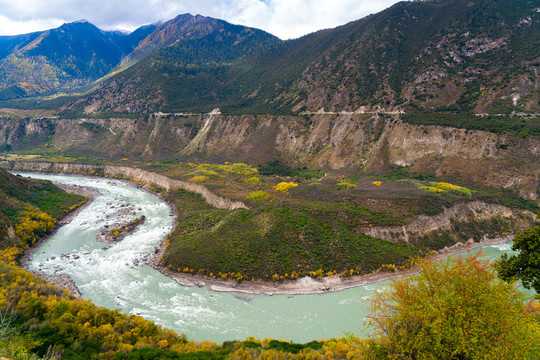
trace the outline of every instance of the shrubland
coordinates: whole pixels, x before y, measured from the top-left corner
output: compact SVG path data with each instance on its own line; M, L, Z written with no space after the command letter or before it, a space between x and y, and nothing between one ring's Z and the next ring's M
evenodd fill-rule
M416 276L395 279L388 289L376 295L372 302L372 314L368 317L380 338L371 350L379 359L537 359L540 355L540 324L534 316L537 306L532 302L527 303L525 296L515 288L515 283L505 283L497 278L495 270L490 266L489 261L480 259L481 252L475 254L437 262L427 260L419 264L420 271Z
M244 164L201 164L176 162L147 164L143 167L174 179L189 180L196 176L204 176L200 183L219 195L246 203L248 209L227 210L212 208L199 196L180 190L172 190L162 194L178 208L178 225L169 236L162 264L172 270L224 279L281 281L306 276L320 277L335 274L363 274L377 270L384 264L405 267L410 258L452 245L457 241L466 241L470 238L480 239L486 233L495 236L517 230L517 224L511 219L496 218L477 225L473 222L454 222L452 230L417 237L407 243L386 241L363 235L362 230L375 226L402 226L418 215L435 215L454 205L478 200L536 212L539 208L534 202L525 200L509 191L466 185L449 179L395 172L382 176L327 174L316 180L306 176L301 170L282 167L278 162L254 167ZM275 175L276 173L298 174L294 176Z

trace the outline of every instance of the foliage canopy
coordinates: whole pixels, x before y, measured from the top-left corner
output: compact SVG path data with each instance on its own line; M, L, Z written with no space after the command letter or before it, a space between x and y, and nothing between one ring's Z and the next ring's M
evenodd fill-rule
M519 254L508 257L507 253L503 255L496 263L496 267L500 277L505 280L509 281L516 278L522 281L523 285L528 289L533 288L540 295L540 225L532 228L527 229L522 233L516 235L512 249L515 251L520 251Z
M480 260L481 253L439 262L425 261L420 266L421 271L418 275L395 280L387 290L377 295L372 301L372 314L369 318L377 333L382 336L379 348L379 354L391 359L537 359L540 354L540 326L528 311L522 294L515 290L513 284L508 284L498 279L488 260Z

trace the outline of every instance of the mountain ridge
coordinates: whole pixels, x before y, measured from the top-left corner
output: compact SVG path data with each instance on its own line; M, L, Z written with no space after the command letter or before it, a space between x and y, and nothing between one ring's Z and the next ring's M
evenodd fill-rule
M121 71L140 60L153 51L182 40L196 39L229 26L227 22L198 15L182 14L171 20L160 24L145 25L128 34L116 31L105 31L84 20L64 24L58 28L39 32L15 36L0 37L0 101L12 99L51 94L87 85L109 74ZM264 33L267 38L277 42L275 37L259 30L237 25L235 31L241 32Z
M9 37L0 37L0 44L7 44L0 53L0 72L1 77L0 86L0 99L6 99L31 95L47 94L75 86L80 86L97 79L109 73L120 61L125 54L131 51L140 36L152 28L135 31L130 34L124 34L114 31L104 31L85 21L70 22L54 29L24 35Z
M178 51L183 45L172 44L151 53L145 62L139 62L130 73L119 74L92 94L67 107L70 113L134 113L131 101L138 102L141 98L152 99L160 104L145 111L186 112L208 112L215 108L231 113L258 113L297 114L301 112L387 110L466 112L483 113L540 112L538 79L540 42L540 14L531 0L446 0L422 2L401 2L381 12L333 29L322 30L297 39L286 41L230 63L195 68L177 67L180 58ZM106 105L108 96L113 96L114 90L110 85L124 82L140 89L111 106ZM159 102L153 97L155 93L161 93Z

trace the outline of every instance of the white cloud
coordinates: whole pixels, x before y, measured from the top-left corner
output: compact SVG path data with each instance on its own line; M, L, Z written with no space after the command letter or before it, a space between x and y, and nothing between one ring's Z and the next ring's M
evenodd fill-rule
M61 26L65 21L58 19L51 18L45 19L33 19L21 21L14 21L0 14L0 35L15 35L29 33L42 30L54 28Z
M70 22L84 18L103 29L117 29L132 30L141 25L169 19L183 13L199 14L227 20L228 22L261 28L283 39L298 37L317 30L337 26L381 10L393 4L397 0L219 0L95 0L91 1L83 0L0 0L0 35L17 34L46 29L58 26L65 22Z
M229 9L228 17L230 21L245 25L259 27L264 29L275 35L285 39L294 38L322 29L335 27L382 10L397 2L396 0L335 0L331 1L325 0L269 0L264 3L259 0L242 0L237 2L234 7Z

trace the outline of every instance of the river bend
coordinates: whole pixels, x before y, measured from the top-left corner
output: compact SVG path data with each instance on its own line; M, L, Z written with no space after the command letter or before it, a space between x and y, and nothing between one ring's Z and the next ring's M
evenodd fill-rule
M174 218L170 207L157 196L118 180L77 176L33 174L22 174L36 178L45 179L60 183L93 187L100 193L93 202L77 214L70 223L63 226L36 250L30 263L30 268L53 274L68 274L79 288L83 297L92 300L96 305L119 310L125 313L141 315L179 333L185 333L189 339L222 342L228 340L242 340L247 337L284 339L302 342L343 336L347 331L362 336L368 336L363 325L368 309L370 295L384 287L387 281L323 295L272 296L214 292L207 288L184 287L143 263L173 227ZM96 237L105 225L112 226L120 220L128 221L143 215L147 218L135 233L112 245L96 241ZM487 246L488 257L497 257L511 249L509 244Z

